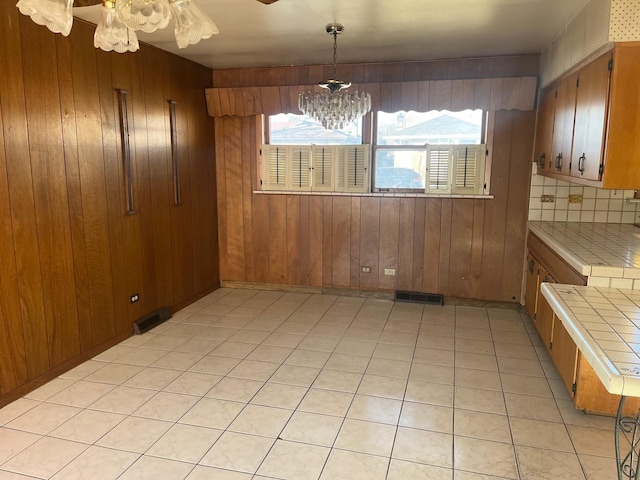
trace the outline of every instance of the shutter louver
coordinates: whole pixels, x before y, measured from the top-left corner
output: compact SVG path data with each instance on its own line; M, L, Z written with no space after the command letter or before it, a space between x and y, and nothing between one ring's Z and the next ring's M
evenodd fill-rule
M287 189L288 185L287 171L288 155L289 150L287 146L279 146L263 145L262 150L263 174L263 189L268 190L283 190Z
M450 174L452 147L445 145L427 145L427 165L426 186L425 191L428 193L450 193L451 187Z
M338 147L339 168L337 186L337 191L350 192L368 192L369 188L369 175L370 151L367 145L359 145L355 146L342 146Z
M484 168L484 159L486 155L486 147L483 145L454 146L453 159L453 176L454 180L453 189L453 193L460 194L473 194L482 193L483 188Z
M311 148L304 146L292 146L290 151L291 177L291 182L290 189L299 191L311 189Z
M329 146L313 146L312 167L313 167L312 190L321 191L334 191L334 185L336 151L335 147Z

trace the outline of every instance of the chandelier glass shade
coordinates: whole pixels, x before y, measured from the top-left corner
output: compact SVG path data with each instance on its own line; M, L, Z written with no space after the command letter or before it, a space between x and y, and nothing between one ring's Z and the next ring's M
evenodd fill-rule
M24 15L28 16L37 24L45 26L51 31L55 33L60 33L64 36L69 36L73 22L72 10L73 0L19 0L17 6L20 12Z
M139 43L135 31L141 31L150 33L167 27L172 17L175 23L175 36L179 48L185 48L218 33L216 25L198 5L195 0L103 0L102 15L94 36L94 46L103 50L121 53L139 50ZM17 7L21 13L30 17L36 23L45 26L54 33L61 33L65 36L69 35L73 22L73 15L72 11L74 0L18 0Z
M116 4L116 9L119 19L129 28L133 30L139 30L150 33L156 30L166 28L169 23L171 17L169 9L169 4L168 0L115 0Z
M96 29L94 37L94 46L105 51L115 51L119 53L134 52L139 49L139 43L135 31L128 28L118 17L114 3L106 0L103 5L102 18Z
M326 129L344 129L352 122L360 118L371 110L371 95L364 92L351 93L344 91L352 85L336 79L337 45L337 36L345 30L341 24L328 24L325 30L334 37L333 78L319 84L324 90L303 92L299 94L298 104L299 110L321 124Z
M213 22L201 9L193 0L172 0L170 4L171 11L175 20L175 34L177 43L179 48L185 48L192 44L196 44L202 39L206 39L219 32L217 27Z

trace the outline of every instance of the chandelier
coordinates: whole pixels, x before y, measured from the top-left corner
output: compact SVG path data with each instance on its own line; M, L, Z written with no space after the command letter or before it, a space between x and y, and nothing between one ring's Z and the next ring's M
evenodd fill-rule
M218 33L218 29L212 20L200 9L195 0L102 0L102 17L97 26L94 38L94 47L107 51L115 51L120 53L137 51L139 47L136 31L153 32L167 27L172 17L175 24L175 36L179 48L184 48ZM51 31L66 36L70 34L73 21L72 11L74 0L19 0L17 6L21 13L31 17L35 23L46 26ZM78 2L84 6L99 3L95 1Z
M299 94L298 105L300 111L322 124L325 129L343 129L350 123L366 114L371 108L371 98L370 94L362 92L349 93L344 91L352 85L336 79L337 45L337 36L345 30L341 24L329 24L326 28L327 33L331 34L334 39L333 68L333 78L324 82L319 83L319 86L326 90L319 92L308 91Z

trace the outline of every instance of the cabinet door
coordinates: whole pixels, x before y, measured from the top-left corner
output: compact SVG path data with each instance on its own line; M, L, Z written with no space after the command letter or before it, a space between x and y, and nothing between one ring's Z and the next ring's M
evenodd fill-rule
M578 348L561 321L556 318L554 323L553 332L553 336L550 353L554 363L561 377L563 382L569 393L573 397L575 393L573 390L573 385L576 380L576 375L578 359Z
M534 160L537 164L539 174L551 171L553 164L551 160L551 145L553 133L554 123L555 89L552 88L541 91L538 107L538 112L534 156Z
M569 77L563 80L557 85L555 97L555 115L552 142L552 151L553 163L551 171L555 173L566 175L570 175L571 171L571 155L573 140L573 130L575 117L577 74Z
M571 159L573 168L571 172L571 176L597 181L601 180L600 167L603 160L603 151L610 84L610 63L612 56L610 52L590 63L580 70L577 90L574 137L574 143Z
M543 342L546 348L550 351L553 336L554 318L554 314L553 310L545 298L540 291L538 286L537 301L536 326ZM544 268L542 265L539 265L539 283L545 282L556 283L550 275Z
M539 264L532 255L528 252L526 261L525 294L525 307L533 322L536 323L536 310L538 297L539 283Z

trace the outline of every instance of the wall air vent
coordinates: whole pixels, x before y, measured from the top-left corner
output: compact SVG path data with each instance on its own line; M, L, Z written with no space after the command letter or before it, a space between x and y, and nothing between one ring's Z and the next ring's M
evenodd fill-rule
M444 305L444 299L443 295L439 294L434 294L415 292L399 291L395 292L394 300L399 302L416 303L426 304L433 305Z
M169 307L163 307L158 310L138 320L133 324L134 328L134 333L137 335L144 333L159 325L172 317Z

